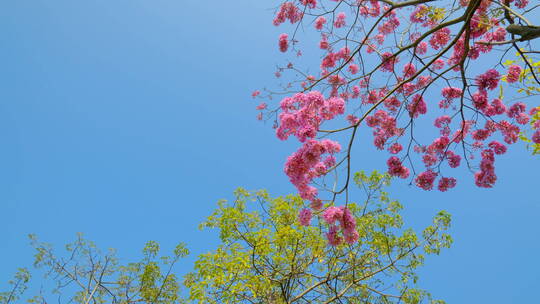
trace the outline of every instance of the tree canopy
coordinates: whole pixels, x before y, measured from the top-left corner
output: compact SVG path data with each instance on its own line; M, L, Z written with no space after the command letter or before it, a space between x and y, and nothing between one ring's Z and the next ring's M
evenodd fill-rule
M25 293L37 291L31 288L30 270L22 269L10 283L11 289L0 294L0 304L20 303L24 297L30 303L136 303L312 303L416 303L431 299L429 292L418 288L417 268L423 264L426 255L437 254L453 242L446 232L450 224L450 215L443 211L439 212L430 224L419 234L406 227L400 213L403 207L398 201L391 199L385 189L390 183L390 175L374 172L369 175L359 171L354 177L354 183L365 192L364 199L347 205L354 218L358 240L353 243L347 242L336 232L335 239L340 241L331 246L327 243L326 220L323 210L315 214L310 225L303 225L298 218L299 211L306 207L304 200L294 195L273 198L265 191L250 192L239 187L231 202L219 201L217 209L201 224L201 228L209 228L218 230L221 243L216 249L199 256L192 271L180 279L173 267L189 253L185 244L180 243L171 256L160 255L158 243L151 241L145 245L141 261L122 264L113 249L103 253L91 242L79 235L76 241L66 245L63 253L59 253L49 244L39 242L35 236L30 236L32 246L36 250L34 266L44 270L45 276L38 293L28 297ZM346 221L346 213L335 215L334 224L341 224Z

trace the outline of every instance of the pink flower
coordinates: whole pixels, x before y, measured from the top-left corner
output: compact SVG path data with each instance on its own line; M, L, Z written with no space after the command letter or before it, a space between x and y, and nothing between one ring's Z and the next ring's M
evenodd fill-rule
M327 38L327 36L323 34L319 44L320 49L325 49L325 50L329 48L329 44ZM333 57L332 56L332 59L333 61ZM333 56L333 54L331 55ZM324 66L323 64L322 66Z
M280 7L280 9L273 21L273 25L277 26L284 22L288 19L292 24L297 22L301 20L303 14L302 13L300 9L292 2L284 2Z
M532 136L532 141L536 144L540 144L540 130L536 130L534 134Z
M527 124L529 122L530 118L526 113L520 113L516 118L516 122L523 125Z
M422 95L418 94L417 94L413 96L413 100L412 101L407 107L411 117L416 118L421 114L426 114L427 110L427 107Z
M344 236L345 240L348 244L352 244L356 243L359 237L359 233L355 230L352 230L348 232L344 232Z
M486 73L479 75L475 78L475 84L480 87L478 89L483 90L487 89L492 90L496 88L497 87L500 76L499 72L498 71L493 69L489 69Z
M317 18L315 22L315 27L317 30L321 30L326 22L327 21L325 17L321 16Z
M495 115L500 115L506 112L506 107L500 99L497 98L493 100L491 104L492 113L491 114Z
M512 144L516 142L517 141L520 130L521 129L517 126L507 121L503 120L499 122L498 127L504 137L504 141L508 144Z
M260 91L258 90L256 90L252 92L251 96L254 98L260 95Z
M427 151L430 153L435 154L439 154L444 152L450 142L449 138L445 136L440 136L442 137L437 138L427 147Z
M434 64L433 62L433 67L435 70L439 70L443 68L445 64L444 60L443 60L439 58L440 59L435 60Z
M397 110L401 105L401 103L396 97L392 96L384 100L384 106L390 111L397 111Z
M350 72L350 73L354 75L354 74L358 73L359 69L358 65L354 64L350 64L348 68Z
M280 125L277 131L277 135L281 140L285 140L291 135L296 136L301 142L305 142L309 138L315 137L320 124L325 120L331 120L336 116L344 113L345 109L345 102L342 98L334 97L325 100L321 93L317 91L313 91L306 94L302 93L295 94L293 97L288 97L283 99L280 104L282 111L279 116Z
M514 3L514 5L518 8L524 8L528 5L529 1L530 0L516 0Z
M460 165L461 157L461 156L456 154L452 151L447 151L446 153L446 157L448 161L448 163L451 168L455 168L459 166Z
M409 169L403 166L401 162L398 157L394 156L392 156L387 160L388 170L388 174L402 178L407 178L409 175Z
M300 0L301 4L305 5L303 6L308 6L313 9L316 7L317 3L317 1L315 0Z
M416 72L416 67L411 63L406 63L403 69L403 74L405 78L408 78L413 76Z
M341 244L343 240L338 234L338 227L333 225L331 226L330 226L329 230L326 235L329 243L332 246L337 246Z
M305 226L309 226L312 218L312 212L309 208L305 208L299 211L298 219L300 223L300 225Z
M442 116L438 117L437 117L434 123L434 126L440 129L441 129L441 134L445 136L448 136L450 132L449 124L451 123L451 119L449 116L445 115Z
M322 200L318 199L313 199L310 204L310 207L315 210L320 210L323 206Z
M521 67L516 65L513 65L509 67L506 79L507 79L507 82L512 83L514 83L518 81L521 73Z
M497 177L494 171L494 162L495 160L493 151L489 149L483 150L481 154L482 158L480 165L480 171L475 173L475 182L478 187L491 188L496 181Z
M288 158L285 165L285 172L293 185L295 185L299 192L300 196L304 199L312 201L316 199L317 189L309 185L313 179L322 175L326 174L326 172L333 164L332 158L327 157L325 161L321 161L324 154L333 154L339 152L341 148L337 142L325 139L320 141L310 139L305 142L301 148L290 156Z
M395 143L391 145L388 150L391 154L395 154L399 153L403 149L402 145L398 143Z
M259 104L256 108L258 110L263 110L267 108L267 104L263 102L264 103Z
M472 97L473 103L476 108L480 110L485 110L488 105L488 100L487 93L485 90L481 90L474 93L473 93Z
M438 160L438 158L433 154L425 154L422 158L422 160L424 163L426 167L430 167L434 165L435 165Z
M345 23L346 16L344 12L339 12L334 23L334 26L337 28L341 28L341 27L345 26L346 22Z
M507 113L508 117L513 118L518 118L520 114L525 112L526 110L526 106L525 104L521 102L517 102L508 108Z
M334 224L337 220L341 220L343 216L343 209L338 207L333 206L329 206L323 213L323 218L327 224Z
M349 125L354 125L358 124L359 120L359 118L351 114L350 114L346 117L347 121L351 124Z
M382 62L381 69L382 71L393 72L394 70L394 64L398 62L398 58L391 53L390 52L386 52L382 54Z
M428 44L424 41L423 41L419 43L415 49L415 52L420 55L422 55L426 54L427 50L427 48Z
M288 35L285 33L284 33L279 36L279 48L281 52L286 52L288 48Z
M501 27L498 27L494 33L492 37L494 41L504 41L506 37L506 33L507 33L505 29Z
M344 207L341 207L342 213L342 217L340 220L341 225L342 229L345 233L355 230L356 225L356 221L353 215L348 208Z
M492 150L493 148L494 153L498 155L503 154L507 151L507 147L503 144L502 144L497 141L493 141L488 144L488 145Z
M461 88L453 87L446 87L441 90L441 92L442 96L448 99L452 99L459 98L461 97L463 92Z
M378 27L378 31L382 34L386 35L394 32L400 24L400 22L398 18L394 15L395 16L391 17L381 25Z
M454 188L456 184L456 179L454 178L450 178L444 177L439 180L438 189L443 192L444 192L451 188Z
M443 47L449 42L450 38L450 29L448 28L442 28L433 34L429 42L432 48L436 50Z
M415 179L416 185L421 188L425 190L430 190L433 188L433 184L436 177L437 177L437 173L434 172L430 170L429 170L419 174Z

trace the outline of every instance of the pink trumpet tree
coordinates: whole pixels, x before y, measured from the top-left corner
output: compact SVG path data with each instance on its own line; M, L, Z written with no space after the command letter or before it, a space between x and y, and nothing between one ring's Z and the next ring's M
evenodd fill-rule
M495 166L496 158L517 142L523 132L532 132L531 141L540 144L540 123L532 117L538 113L538 103L532 97L540 92L539 44L540 28L526 19L538 14L539 6L530 4L528 0L300 0L280 3L273 21L274 26L283 26L285 32L278 37L277 46L280 51L293 55L286 66L279 67L276 76L287 82L284 92L257 91L252 95L261 100L259 119L273 120L278 139L285 140L295 136L301 147L286 160L285 172L304 199L310 201L315 213L321 208L322 191L329 191L331 205L337 201L339 195L347 193L352 170L353 148L371 142L377 149L389 154L386 164L389 175L409 180L421 189L447 191L456 186L457 180L451 176L454 168L466 165L473 173L474 182L478 187L491 188L497 180ZM332 228L328 233L329 241L333 240L339 226L333 224L335 219L345 223L340 217L349 212L344 208L320 210ZM332 189L317 186L316 181L332 172L346 175L341 185ZM360 127L371 129L372 139L357 137ZM432 127L437 135L431 137L415 130ZM310 62L302 54L321 56L318 63ZM307 224L312 212L302 211L302 223ZM353 243L355 238L350 229L341 228ZM271 102L280 94L280 103Z

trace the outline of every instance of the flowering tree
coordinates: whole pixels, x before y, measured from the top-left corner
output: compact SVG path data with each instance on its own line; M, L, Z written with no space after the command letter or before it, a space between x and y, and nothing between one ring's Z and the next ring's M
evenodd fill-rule
M347 203L355 145L371 142L377 149L386 151L388 173L392 176L408 179L421 189L446 191L457 184L451 169L464 166L473 172L475 185L488 189L496 183L495 163L497 155L503 154L520 138L531 143L536 154L540 146L539 103L527 102L529 96L537 96L540 91L540 64L538 60L540 29L528 20L540 7L525 0L462 0L456 1L402 0L300 0L283 2L276 10L274 26L290 23L288 32L280 35L278 41L279 51L295 55L286 66L279 67L275 75L287 82L281 91L255 91L252 97L261 98L259 119L273 120L277 136L281 141L295 136L302 146L285 161L285 172L302 197L317 206L324 200ZM301 67L303 57L314 57L313 53L321 56L314 65L318 68L310 72ZM358 138L357 134L360 127L372 130L373 139ZM270 100L279 95L283 95L279 104L272 104Z

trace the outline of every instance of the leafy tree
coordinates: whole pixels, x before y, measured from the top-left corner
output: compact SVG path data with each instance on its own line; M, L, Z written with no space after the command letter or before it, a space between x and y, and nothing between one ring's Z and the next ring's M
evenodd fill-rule
M34 263L34 267L45 270L41 289L36 295L28 299L27 303L82 303L87 304L116 303L120 304L137 303L183 303L180 294L180 288L178 279L172 271L175 264L189 253L184 244L180 243L175 249L172 256L159 256L159 244L150 240L143 249L143 257L141 261L120 265L115 251L111 249L104 253L96 247L94 243L85 239L79 234L77 240L66 245L64 254L58 254L50 244L39 242L35 235L30 235L31 244L36 251ZM10 293L1 293L0 298L0 304L15 303L21 303L20 299L27 286L30 275L28 270L24 269L16 274L17 283L10 283L14 286Z
M334 210L334 225L341 225L346 222L347 211L354 215L357 242L348 242L347 236L335 231L333 247L327 244L327 234L323 228L330 221L327 212L320 207L308 220L312 225L297 217L300 210L306 210L302 198L292 195L274 198L264 191L253 193L238 188L233 202L219 201L217 210L201 224L201 228L218 228L221 242L217 249L199 256L192 271L179 281L173 268L181 258L189 254L184 244L178 245L171 256L160 256L158 243L148 242L143 250L143 259L138 262L121 265L113 249L103 253L92 243L79 236L76 241L66 246L65 255L58 255L49 244L38 242L35 236L30 236L36 252L34 265L46 271L43 286L52 285L50 289L42 289L39 294L29 299L29 303L123 303L274 303L418 303L422 302L443 303L432 299L428 292L418 288L416 269L423 264L425 255L439 253L442 248L449 247L452 241L446 231L450 224L450 216L442 211L435 216L432 223L418 235L411 229L405 229L400 213L403 205L389 197L384 188L390 183L390 175L375 172L369 175L360 172L354 175L354 181L365 194L365 199ZM20 303L20 297L26 288L29 277L28 271L23 270L11 284L11 291L0 295L0 304Z
M420 236L410 229L404 229L399 211L403 208L399 202L391 199L383 189L390 181L389 176L375 173L368 176L363 173L355 174L354 182L366 191L366 200L348 204L347 208L354 214L359 238L353 245L343 242L335 246L329 246L325 239L323 214L319 212L314 225L303 226L296 216L304 206L304 201L297 196L271 198L264 190L254 194L241 189L237 190L235 201L230 203L223 201L219 203L219 208L203 223L201 227L219 228L222 244L215 251L201 255L195 266L195 271L186 276L186 284L190 289L190 299L203 303L414 303L430 298L429 293L415 287L418 279L415 270L423 263L425 254L438 254L441 248L448 247L453 240L445 232L450 223L450 216L443 211L436 215L431 226L426 227Z

